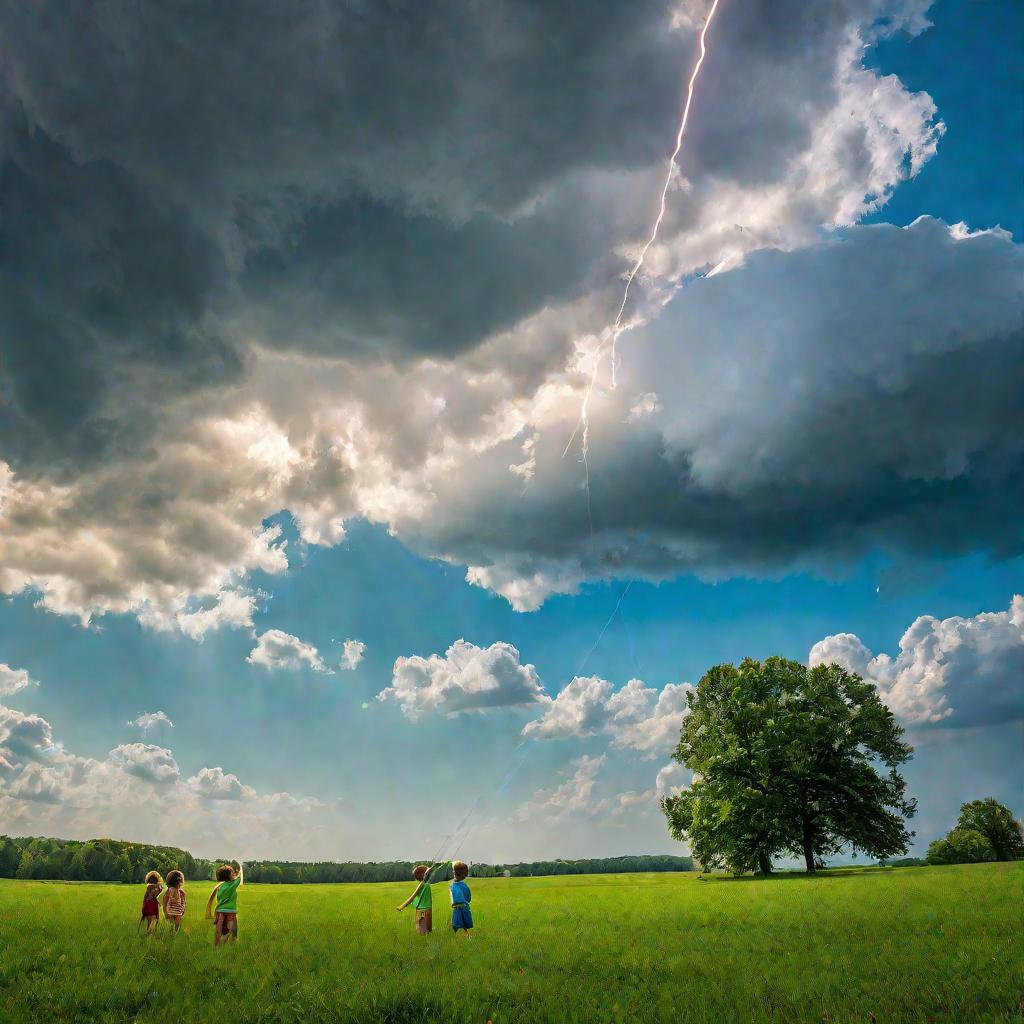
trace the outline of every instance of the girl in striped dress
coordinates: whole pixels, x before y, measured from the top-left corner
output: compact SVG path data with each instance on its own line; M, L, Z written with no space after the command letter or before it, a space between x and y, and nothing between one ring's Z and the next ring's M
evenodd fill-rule
M185 894L183 873L176 869L168 873L166 880L167 888L163 897L163 903L164 915L174 932L178 932L185 910Z

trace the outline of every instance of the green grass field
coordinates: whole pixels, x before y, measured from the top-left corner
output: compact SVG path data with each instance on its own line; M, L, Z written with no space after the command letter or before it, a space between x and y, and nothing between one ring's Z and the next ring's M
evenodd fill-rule
M240 941L235 947L212 949L212 927L201 915L210 883L191 883L185 927L174 939L163 924L151 939L136 936L141 886L0 881L0 1021L327 1022L612 1022L836 1022L1021 1021L1024 1017L1024 864L989 864L935 868L835 871L814 879L786 876L768 881L670 874L472 880L477 930L471 942L450 934L445 885L435 886L435 933L426 939L414 935L411 912L395 913L410 885L245 886L239 896Z

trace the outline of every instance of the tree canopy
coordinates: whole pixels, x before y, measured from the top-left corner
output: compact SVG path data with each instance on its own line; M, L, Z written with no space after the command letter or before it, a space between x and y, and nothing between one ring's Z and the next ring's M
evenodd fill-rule
M929 863L940 864L976 863L995 860L996 856L991 844L985 835L977 830L961 828L953 828L945 838L935 840L929 845L927 859Z
M784 853L803 857L808 871L813 872L819 859L848 846L877 858L905 853L910 836L904 821L915 813L916 802L905 797L905 782L896 769L912 755L900 727L871 684L835 665L807 666L777 657L712 667L688 696L689 710L674 757L696 773L691 788L662 802L671 834L690 843L695 859L706 867L726 866L734 871L770 871L772 858Z
M997 860L1002 861L1024 859L1024 833L1020 822L1015 820L1011 811L991 797L962 804L957 824L945 837L933 841L929 846L927 858L930 863L939 864L968 863Z
M999 803L992 796L981 800L977 800L965 803L961 806L956 828L979 832L987 839L992 849L996 860L1003 861L1024 859L1024 831L1020 822L1015 820L1010 809Z

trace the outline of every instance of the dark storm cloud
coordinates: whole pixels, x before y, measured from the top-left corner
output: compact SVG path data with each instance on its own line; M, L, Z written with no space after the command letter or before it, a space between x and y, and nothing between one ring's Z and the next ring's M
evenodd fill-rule
M452 356L479 341L483 335L509 327L545 303L565 300L578 291L615 230L614 216L591 208L581 192L572 189L541 202L531 216L505 223L480 212L459 226L366 198L337 203L307 216L286 248L276 244L252 252L238 282L244 296L236 327L279 346L326 354L345 352L387 356L394 360L413 355ZM613 272L605 266L602 281Z
M162 402L165 390L178 392L235 378L241 359L207 324L211 299L227 277L221 253L176 210L151 199L120 168L102 159L77 165L64 147L10 112L4 119L3 163L0 167L0 412L0 455L12 462L66 460L88 465L117 432L119 418L145 424L152 404Z
M619 4L582 2L469 4L456 0L435 3L316 0L300 4L164 4L129 1L98 3L50 1L5 18L3 50L7 81L37 122L67 141L80 158L107 156L167 191L230 197L280 185L332 191L353 181L382 197L409 196L456 211L483 205L506 210L531 197L570 167L652 160L664 150L664 131L674 118L682 58L693 35L666 31L673 5L665 0L641 0L625 10Z
M108 450L143 445L166 403L189 390L237 381L249 341L336 355L452 354L541 308L608 280L614 244L637 235L650 212L618 191L589 195L577 179L582 172L650 166L665 154L702 9L680 30L671 29L674 3L437 3L167 4L130 0L95 3L42 0L0 14L0 101L7 112L0 150L0 340L4 368L0 455L21 471L109 456ZM730 61L709 62L708 118L696 121L704 167L740 181L769 179L830 99L832 62L850 23L871 23L877 2L816 4L813 13L766 1L737 7L716 26Z
M712 574L779 570L797 564L842 562L873 546L928 555L986 549L1002 556L1024 550L1024 402L1024 315L1021 248L1000 232L966 237L926 218L906 229L884 226L854 229L846 240L790 253L766 252L753 255L745 268L691 285L630 346L620 393L657 393L661 410L635 423L623 423L629 399L619 393L594 403L590 471L593 537L576 467L561 460L558 438L537 438L537 478L521 500L498 470L455 480L441 493L436 516L426 524L427 545L472 564L493 567L492 580L541 576L584 579L613 573L664 578L689 569Z
M642 3L625 20L615 6L471 9L461 5L307 3L288 7L133 3L44 4L0 17L5 119L0 176L0 285L4 383L0 453L17 468L87 461L144 440L163 403L191 389L237 380L247 330L261 328L265 342L329 353L455 351L576 288L588 272L598 224L559 220L555 211L508 224L495 216L536 195L570 167L653 159L676 100L667 84L675 77L688 36L665 31L667 3Z

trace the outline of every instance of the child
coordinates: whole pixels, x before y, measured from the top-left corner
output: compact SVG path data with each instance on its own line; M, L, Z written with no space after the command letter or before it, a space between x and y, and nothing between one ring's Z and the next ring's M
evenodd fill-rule
M166 879L166 888L163 898L163 906L164 916L175 933L178 931L185 911L185 891L183 887L184 881L183 873L178 869L170 871Z
M407 900L396 909L400 912L412 903L415 913L415 924L417 933L423 935L432 933L432 896L430 882L428 876L431 869L426 865L421 864L414 868L413 877L419 884Z
M237 941L237 890L243 884L244 866L240 860L237 872L228 864L221 865L216 872L218 883L210 894L206 910L206 917L211 918L211 906L216 897L216 909L214 945L218 946L222 937L226 938L230 935L231 941Z
M471 892L465 881L469 871L468 865L461 861L456 861L452 864L454 879L450 885L450 889L452 909L452 929L456 934L461 930L465 930L467 937L471 938L473 923L470 906L471 900Z
M145 878L146 885L139 924L140 928L143 920L146 924L146 932L149 933L159 923L159 904L158 899L163 887L161 876L157 871L150 871Z

